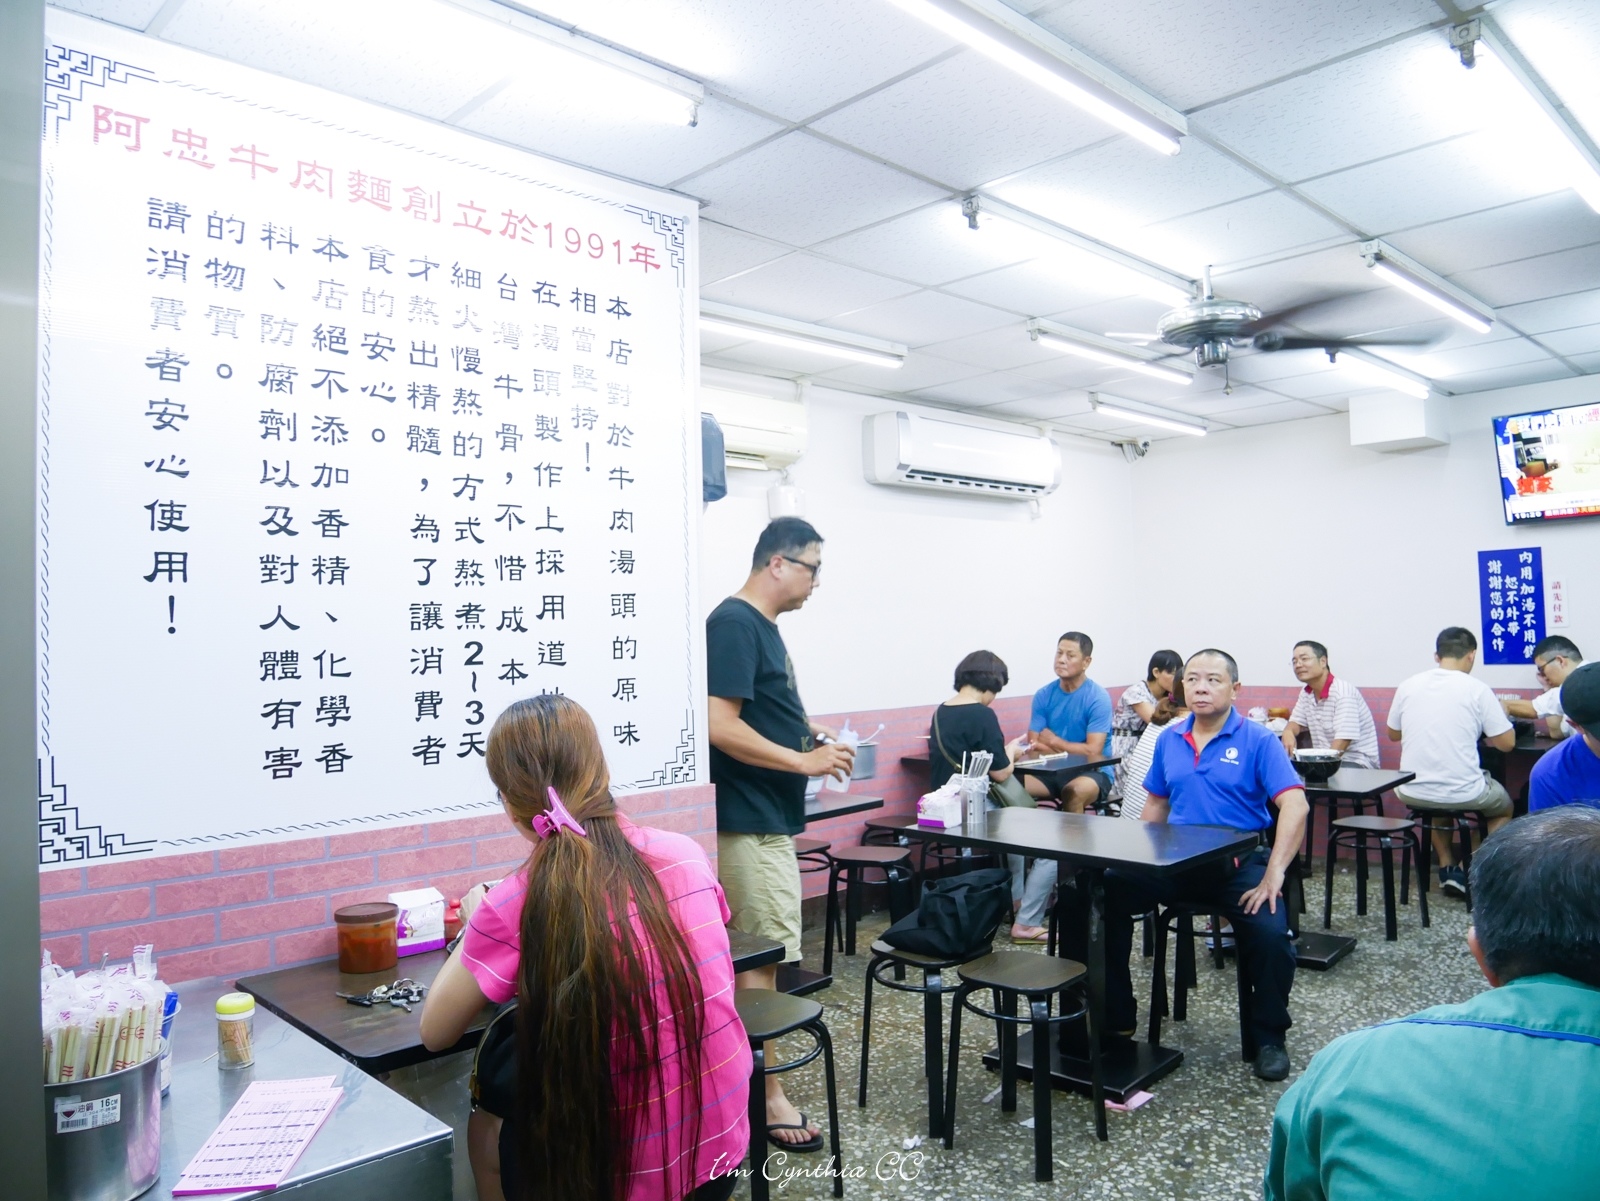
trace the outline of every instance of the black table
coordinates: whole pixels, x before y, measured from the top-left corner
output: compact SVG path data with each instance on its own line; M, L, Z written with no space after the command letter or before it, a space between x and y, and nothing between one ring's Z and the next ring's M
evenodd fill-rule
M1091 755L1065 753L1040 757L1036 760L1023 760L1015 763L1016 774L1033 776L1040 780L1052 797L1059 797L1068 782L1072 779L1102 767L1113 766L1120 762L1121 756Z
M1126 868L1163 876L1201 866L1255 849L1260 834L1219 827L1142 822L1017 807L988 811L984 823L945 829L914 825L903 828L907 836L1008 854L1056 859L1064 870L1073 868L1089 902L1088 958L1089 1000L1093 1029L1103 1031L1105 994L1104 873L1107 868ZM1182 1051L1133 1041L1102 1056L1102 1085L1107 1096L1119 1103L1175 1069L1182 1061ZM1050 1047L1050 1069L1055 1086L1091 1093L1093 1081L1089 1063L1063 1054L1058 1042ZM1021 1073L1030 1078L1034 1060L1031 1033L1019 1033L1018 1063Z
M805 821L807 825L821 820L878 809L884 806L884 798L853 795L846 793L831 792L825 788L817 796L807 800L805 804Z
M414 1006L411 1013L385 1004L367 1008L351 1005L336 996L335 992L364 993L379 985L406 976L430 986L447 958L443 949L401 958L396 969L361 975L341 973L334 958L238 979L235 987L254 996L261 1006L366 1072L378 1074L474 1048L498 1006L486 1005L455 1045L443 1051L430 1051L421 1043L420 1026L422 1006ZM783 959L783 943L729 929L735 972L751 970Z
M1367 805L1372 805L1375 813L1381 814L1381 798L1383 794L1414 779L1415 773L1394 770L1342 767L1325 782L1304 784L1311 811L1307 821L1305 865L1309 869L1312 828L1316 805L1320 802L1326 806L1328 817L1328 838L1332 836L1339 801L1349 801L1357 814L1365 813ZM1291 925L1294 931L1298 966L1314 970L1327 970L1354 950L1357 938L1317 931L1307 931L1300 926L1298 906L1291 906Z

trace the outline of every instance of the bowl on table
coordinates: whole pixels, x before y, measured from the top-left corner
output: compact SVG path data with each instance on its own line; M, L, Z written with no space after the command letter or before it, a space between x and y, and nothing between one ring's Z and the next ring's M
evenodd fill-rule
M1292 753L1291 757L1295 768L1305 782L1314 784L1326 782L1339 768L1343 752L1329 748L1301 748Z

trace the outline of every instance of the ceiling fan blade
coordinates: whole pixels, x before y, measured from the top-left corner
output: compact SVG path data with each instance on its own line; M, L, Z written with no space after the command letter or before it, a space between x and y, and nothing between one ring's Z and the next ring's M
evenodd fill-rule
M1310 349L1333 351L1354 347L1422 347L1432 345L1432 339L1411 339L1353 338L1343 339L1289 336L1272 331L1255 334L1250 344L1259 351L1299 350Z
M1341 295L1333 295L1306 301L1262 316L1259 320L1240 330L1238 336L1248 337L1280 325L1289 323L1296 317L1347 298Z

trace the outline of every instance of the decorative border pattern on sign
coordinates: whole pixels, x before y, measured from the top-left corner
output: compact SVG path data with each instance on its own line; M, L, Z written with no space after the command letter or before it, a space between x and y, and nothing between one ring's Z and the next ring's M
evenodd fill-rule
M38 760L37 786L39 810L39 861L41 865L57 865L87 860L151 853L156 844L155 840L130 842L125 835L107 832L100 825L80 825L77 808L68 801L67 786L57 781L53 756L49 762L50 784L45 786L45 761Z
M686 253L686 218L636 206L625 206L625 211L636 216L666 240L666 244L680 288L685 285Z
M61 45L50 45L45 52L43 121L49 122L53 114L54 122L46 127L52 137L57 133L60 124L71 120L74 113L73 104L83 99L84 89L91 86L104 88L108 83L127 83L133 78L156 82L155 76L145 68L119 62Z
M675 756L650 777L635 782L632 787L648 787L675 784L694 783L697 779L697 762L694 737L694 710L688 709L685 716L685 724L680 733L680 739L675 751Z

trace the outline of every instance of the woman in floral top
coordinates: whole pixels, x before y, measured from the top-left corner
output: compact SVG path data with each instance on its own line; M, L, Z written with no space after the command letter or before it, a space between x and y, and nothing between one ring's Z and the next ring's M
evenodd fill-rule
M1146 679L1126 687L1116 702L1113 713L1109 753L1124 760L1132 753L1154 712L1157 703L1170 694L1177 674L1183 669L1183 659L1176 651L1165 649L1154 652L1149 662ZM1126 762L1119 762L1115 769L1115 777L1110 797L1121 799L1126 770Z

